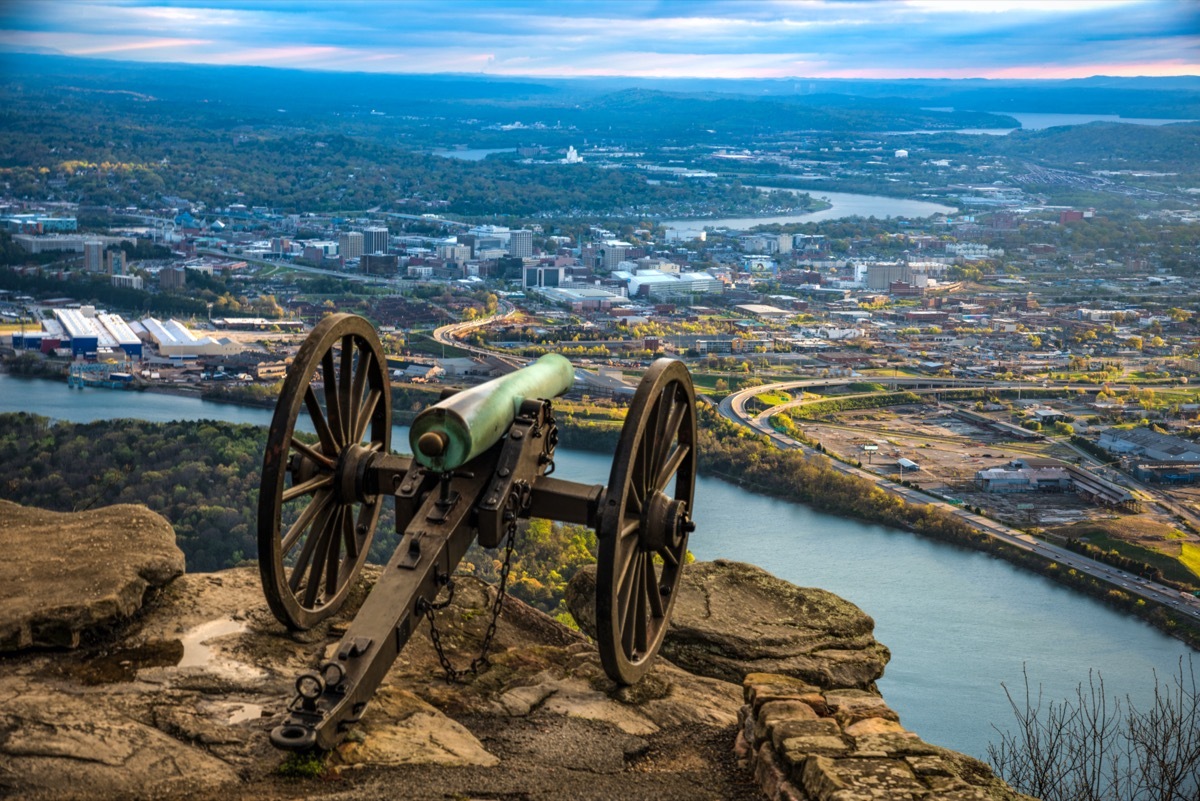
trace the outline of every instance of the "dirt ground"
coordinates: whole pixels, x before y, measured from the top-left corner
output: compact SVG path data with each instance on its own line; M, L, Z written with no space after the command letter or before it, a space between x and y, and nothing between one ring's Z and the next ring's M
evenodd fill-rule
M1053 441L1014 442L1002 435L952 416L954 409L949 406L912 405L841 413L836 423L799 421L807 435L843 458L862 461L862 466L884 477L908 480L930 490L984 509L992 517L1018 527L1049 527L1113 516L1111 510L1090 504L1073 493L989 493L976 489L975 475L979 470L1007 467L1012 460L1025 457L1059 459L1074 463L1077 453ZM901 471L897 461L902 458L915 462L919 469ZM1156 509L1148 509L1144 514L1157 517ZM864 446L876 446L876 451L864 450Z

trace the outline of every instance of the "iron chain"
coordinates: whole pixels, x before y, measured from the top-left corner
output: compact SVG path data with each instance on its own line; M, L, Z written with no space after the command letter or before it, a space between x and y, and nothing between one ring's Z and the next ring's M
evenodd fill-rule
M425 613L430 625L431 639L448 684L458 682L469 674L477 675L480 669L488 667L490 663L488 655L495 635L507 590L512 558L514 552L518 520L528 512L532 494L530 485L525 481L516 481L513 486L506 503L504 516L507 522L504 559L502 565L498 590L492 606L490 622L482 641L480 653L470 664L468 668L460 669L454 667L445 652L440 633L435 623L435 610L448 606L453 596L453 581L449 582L450 598L440 604L428 603L423 604Z

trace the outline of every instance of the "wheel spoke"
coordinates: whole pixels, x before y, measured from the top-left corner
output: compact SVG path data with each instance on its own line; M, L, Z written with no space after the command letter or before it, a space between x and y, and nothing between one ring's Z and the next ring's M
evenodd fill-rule
M620 532L619 537L623 538L628 537L634 534L639 530L641 522L640 519L634 519L627 522Z
M303 605L308 608L314 608L321 589L321 579L326 567L327 555L334 539L333 534L340 516L342 506L338 505L334 513L327 517L324 525L319 533L319 541L310 567L307 574Z
M665 457L668 447L675 442L687 409L687 404L674 396L672 391L672 404L670 413L663 428L660 441L662 449L659 453L659 457ZM660 476L662 460L661 458L654 463L660 466Z
M284 503L291 501L301 496L315 493L316 491L332 486L333 476L325 473L324 475L319 475L284 490L281 497Z
M335 454L339 452L339 448L329 423L320 405L313 388L310 384L305 390L304 400L310 416L321 443L322 450L330 454Z
M630 548L630 558L626 558L623 571L617 574L617 585L616 598L617 602L614 609L615 619L624 620L627 616L632 605L632 596L634 588L634 578L637 573L637 563L640 552L635 548Z
M666 448L671 441L666 437L665 432L670 419L675 411L674 393L667 387L662 391L657 407L657 413L655 419L653 448L647 466L647 486L650 486L649 482L656 475Z
M331 598L337 594L338 585L341 544L345 531L347 518L350 513L350 507L342 506L334 527L330 533L327 549L327 564L325 570L326 598Z
M314 553L321 544L322 537L329 520L333 507L327 504L320 511L309 535L306 539L288 581L288 585L293 594L298 592L304 575L312 560Z
M655 483L655 489L660 492L665 492L667 487L686 458L690 450L689 445L679 443L659 470Z
M625 603L622 608L622 617L623 621L621 634L622 646L625 653L630 656L634 654L637 610L639 605L639 599L632 596L632 592L625 592ZM630 579L628 586L630 591L634 590L635 579L640 579L640 551L635 556L635 558L628 575Z
M367 427L370 423L380 400L382 396L382 392L378 389L372 389L363 403L358 413L357 426L352 436L352 442L356 443L361 442Z
M342 343L338 387L339 407L343 429L344 442L349 445L352 441L349 437L356 427L356 422L354 416L358 403L358 399L351 400L351 393L353 382L354 339L352 335L348 335L342 338Z
M358 353L358 357L350 399L351 404L356 407L355 423L351 428L352 442L360 442L366 427L365 419L369 419L374 409L374 404L369 405L364 399L364 393L367 388L369 376L374 358L372 353L368 348L360 347ZM372 390L373 394L379 390Z
M648 556L643 554L639 562L639 567L637 579L634 625L634 643L637 655L644 656L648 650L648 633L647 594L644 587L644 577L647 571Z
M291 442L291 447L299 451L309 458L330 469L335 468L335 461L310 445L301 441L293 435Z
M658 548L657 553L663 560L665 565L676 567L679 563L679 561L675 555L668 547Z
M334 353L332 348L322 355L322 370L326 412L330 429L337 445L332 452L337 454L345 444L345 430L343 425L337 390L337 377L334 359Z
M641 515L643 507L643 502L644 490L636 480L631 483L627 497L627 502L625 511L628 515L636 517Z
M290 526L281 543L281 556L286 557L305 530L309 527L313 520L327 505L333 496L330 490L323 489L318 491L294 523Z
M657 620L664 616L664 606L652 558L646 558L645 563L645 576L644 593L649 602L649 611L651 616Z

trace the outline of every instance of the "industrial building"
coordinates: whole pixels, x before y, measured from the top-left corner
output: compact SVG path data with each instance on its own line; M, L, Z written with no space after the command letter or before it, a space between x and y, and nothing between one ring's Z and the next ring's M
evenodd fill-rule
M241 351L242 347L228 338L214 339L207 337L198 337L182 323L174 319L163 322L148 316L137 325L157 347L159 354L164 357L174 359L184 359L202 356L231 355Z
M706 273L682 272L678 274L664 273L657 270L638 270L634 272L615 271L613 277L626 283L630 297L640 296L654 299L706 293L720 293L723 289L723 284L716 278Z
M143 353L142 342L122 317L113 314L100 313L95 316L102 327L107 330L120 348L130 359L140 359Z
M975 476L976 485L984 491L993 493L1063 491L1071 488L1071 477L1063 467L1040 467L1038 468L1019 468L1015 469L993 468L978 471Z
M76 357L80 356L93 358L97 356L102 336L100 327L92 317L86 316L80 309L54 309L54 317L63 328L67 341L63 342L63 347L69 347L72 355ZM105 336L106 343L116 344L116 340L109 336Z
M1138 428L1126 430L1112 428L1101 433L1098 438L1099 446L1113 453L1134 456L1150 461L1163 462L1200 462L1200 445L1179 437L1162 434L1147 428Z

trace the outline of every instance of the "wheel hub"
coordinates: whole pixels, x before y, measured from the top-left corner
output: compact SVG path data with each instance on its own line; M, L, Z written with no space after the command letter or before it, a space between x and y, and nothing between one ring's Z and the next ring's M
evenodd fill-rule
M639 545L643 551L656 552L664 548L676 549L680 546L688 529L689 521L686 501L673 499L661 491L656 491L649 500L642 516L639 534Z
M363 479L369 461L374 452L361 444L353 444L343 449L337 461L334 472L334 486L339 502L345 504L363 502L367 500Z

